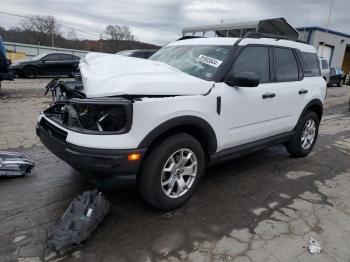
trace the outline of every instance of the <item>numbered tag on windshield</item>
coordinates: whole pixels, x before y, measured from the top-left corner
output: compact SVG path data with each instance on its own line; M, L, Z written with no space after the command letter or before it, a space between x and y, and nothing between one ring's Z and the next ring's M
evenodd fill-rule
M216 68L220 66L221 65L223 61L213 58L203 55L200 55L197 59L196 61L199 62L212 66Z

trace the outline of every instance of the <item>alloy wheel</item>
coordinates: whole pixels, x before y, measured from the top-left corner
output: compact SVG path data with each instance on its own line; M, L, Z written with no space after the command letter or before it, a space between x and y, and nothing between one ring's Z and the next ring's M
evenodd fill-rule
M168 159L165 164L162 171L161 180L161 184L164 194L170 198L178 198L186 194L193 184L195 180L197 175L198 167L197 158L193 151L189 149L180 149L172 154Z
M308 150L312 145L314 141L316 132L316 124L314 120L313 119L309 119L305 124L302 132L301 139L301 145L304 150Z

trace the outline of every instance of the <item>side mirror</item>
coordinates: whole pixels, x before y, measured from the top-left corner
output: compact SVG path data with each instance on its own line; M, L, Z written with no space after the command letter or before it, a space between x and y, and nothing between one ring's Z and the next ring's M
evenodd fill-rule
M257 74L253 72L247 71L245 72L239 72L238 74L234 75L229 75L225 81L226 84L233 87L255 87L259 85L259 80Z
M45 59L40 60L43 62L41 63L44 63L48 60Z

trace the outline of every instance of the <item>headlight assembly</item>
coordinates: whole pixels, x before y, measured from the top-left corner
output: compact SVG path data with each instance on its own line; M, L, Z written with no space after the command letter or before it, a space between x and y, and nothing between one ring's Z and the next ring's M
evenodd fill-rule
M48 117L69 129L76 132L92 134L117 134L126 133L130 130L132 119L132 105L131 101L120 98L103 98L99 99L71 99L68 103L55 105L44 112Z

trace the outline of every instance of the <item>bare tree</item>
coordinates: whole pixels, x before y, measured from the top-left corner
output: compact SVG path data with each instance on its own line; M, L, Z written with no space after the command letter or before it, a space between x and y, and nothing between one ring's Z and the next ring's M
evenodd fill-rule
M105 30L105 34L109 36L112 40L135 40L135 36L131 32L129 27L124 25L123 26L117 25L108 25Z
M57 36L61 36L60 26L57 22L55 18L52 16L44 16L34 15L36 16L32 16L27 19L23 19L20 23L20 27L22 30L30 32L35 39L41 44L45 44L43 43L48 42L50 38L53 46L54 44L54 37Z

